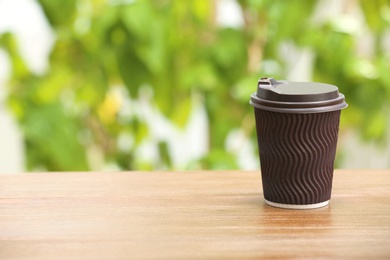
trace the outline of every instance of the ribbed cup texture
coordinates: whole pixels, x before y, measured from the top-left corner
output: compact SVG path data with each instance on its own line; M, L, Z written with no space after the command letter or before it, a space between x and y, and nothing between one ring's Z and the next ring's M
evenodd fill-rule
M331 196L332 183L340 115L340 111L308 114L292 114L272 112L255 108L255 113L261 169L264 197L269 201L278 203L302 205L320 203L329 200Z

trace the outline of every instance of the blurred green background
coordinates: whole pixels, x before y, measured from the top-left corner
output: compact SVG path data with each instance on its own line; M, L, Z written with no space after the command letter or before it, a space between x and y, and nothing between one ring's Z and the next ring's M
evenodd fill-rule
M337 85L350 106L342 112L342 116L337 167L343 167L343 161L348 155L343 139L353 132L361 141L374 145L376 150L387 152L390 96L390 1L379 0L361 1L312 1L240 0L236 1L210 0L161 0L141 1L70 0L64 1L38 0L39 4L56 38L50 52L48 68L42 73L35 73L27 66L18 46L22 44L12 32L0 32L0 48L4 50L10 60L11 72L6 84L7 94L4 100L22 131L25 150L25 170L71 171L104 169L105 165L121 170L183 169L232 169L257 167L257 152L253 109L249 104L250 94L255 91L258 78L265 76L300 81L310 80ZM250 167L245 167L245 158L251 158ZM203 114L203 120L191 120L199 114ZM244 142L246 154L240 152ZM193 134L182 137L187 130ZM233 21L229 23L229 11ZM193 152L195 146L201 147ZM390 158L386 163L390 167Z

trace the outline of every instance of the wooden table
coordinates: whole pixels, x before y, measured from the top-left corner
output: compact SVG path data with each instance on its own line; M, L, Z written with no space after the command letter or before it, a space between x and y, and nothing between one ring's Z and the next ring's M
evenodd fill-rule
M262 195L260 172L242 172L238 171L222 172L129 172L107 173L38 173L0 176L0 259L84 259L125 259L156 258L177 259L200 258L256 258L263 257L300 258L357 257L390 259L390 171L355 171L337 170L334 177L333 195L329 206L312 210L290 210L274 208L265 204Z

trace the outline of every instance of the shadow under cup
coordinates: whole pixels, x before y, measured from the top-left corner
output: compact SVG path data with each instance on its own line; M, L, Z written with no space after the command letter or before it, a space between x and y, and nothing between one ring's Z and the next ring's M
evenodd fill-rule
M296 209L308 209L326 206L331 198L332 183L341 109L347 106L344 100L344 96L338 92L338 88L332 85L317 83L277 81L271 78L263 78L259 81L257 93L252 94L250 104L254 106L264 197L267 204L277 207Z

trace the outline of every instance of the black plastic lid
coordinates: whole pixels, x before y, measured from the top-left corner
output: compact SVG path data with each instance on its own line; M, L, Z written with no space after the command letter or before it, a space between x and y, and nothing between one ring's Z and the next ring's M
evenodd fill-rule
M257 92L252 94L250 104L254 107L275 112L292 113L311 113L328 112L342 109L347 107L343 94L339 93L336 86L328 84L311 82L297 82L277 81L272 78L261 78L258 82Z

